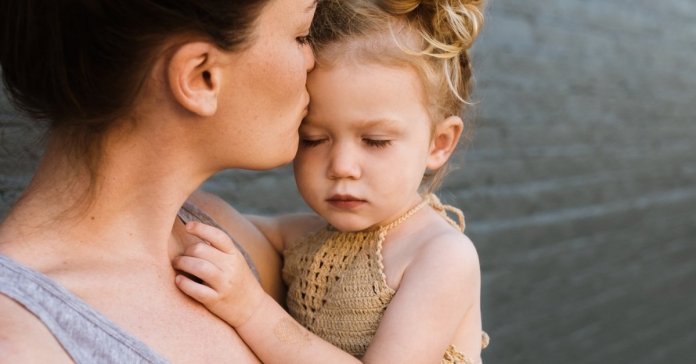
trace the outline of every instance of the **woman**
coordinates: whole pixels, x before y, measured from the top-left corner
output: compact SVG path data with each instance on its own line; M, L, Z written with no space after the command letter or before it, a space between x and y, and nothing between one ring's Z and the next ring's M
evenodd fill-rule
M245 246L266 289L279 295L277 256L257 229L221 200L200 193L188 198L203 181L224 168L268 169L291 161L297 147L297 129L308 104L304 80L314 61L306 39L315 6L315 0L183 1L154 0L70 2L5 0L0 7L1 62L5 84L15 104L35 117L51 120L46 152L28 188L0 226L0 357L9 362L122 362L241 363L258 361L233 329L176 289L170 260L195 241L183 229L186 219L214 220Z

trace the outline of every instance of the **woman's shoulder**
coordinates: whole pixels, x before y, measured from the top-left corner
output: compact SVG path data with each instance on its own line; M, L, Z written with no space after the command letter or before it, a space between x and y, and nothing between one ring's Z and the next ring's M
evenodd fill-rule
M217 195L205 191L199 190L190 195L184 206L195 210L199 218L203 216L202 222L211 222L217 225L224 230L234 239L244 247L250 242L260 243L256 240L260 239L267 242L263 235L244 215L237 210L229 203Z
M13 363L35 362L72 363L70 358L43 323L35 316L14 300L0 293L0 333L0 358L4 358L2 362Z
M243 226L245 221L244 216L223 199L217 195L201 190L197 190L187 199L187 203L194 206L217 222L219 223L232 224L239 224Z

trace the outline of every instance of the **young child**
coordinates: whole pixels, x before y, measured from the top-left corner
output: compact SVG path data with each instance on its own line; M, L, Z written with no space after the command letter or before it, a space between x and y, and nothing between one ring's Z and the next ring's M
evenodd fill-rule
M312 104L300 130L300 145L294 164L297 186L306 203L324 220L304 214L287 215L277 218L249 217L285 257L283 277L288 286L287 308L292 317L260 288L227 234L201 223L189 223L186 229L212 245L196 244L173 262L176 268L203 280L202 284L181 275L176 278L179 288L231 324L264 363L308 363L371 362L408 363L477 363L488 338L481 330L479 261L474 246L463 233L464 220L460 211L441 204L432 193L465 128L459 115L468 99L471 70L467 53L483 23L482 0L381 1L351 0L320 0L312 29L317 62L307 81ZM459 221L450 220L445 211L454 211Z

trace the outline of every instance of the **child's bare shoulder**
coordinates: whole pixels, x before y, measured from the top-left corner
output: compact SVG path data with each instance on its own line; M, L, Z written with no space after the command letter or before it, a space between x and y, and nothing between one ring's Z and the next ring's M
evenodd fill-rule
M421 268L430 270L439 267L435 270L440 271L453 279L459 277L463 279L474 278L478 277L480 268L478 254L474 244L465 234L455 229L448 225L444 226L439 225L432 228L423 237L418 245L418 249L413 258L411 266L414 268Z
M409 298L427 296L434 298L431 307L437 307L450 315L462 315L476 305L481 278L478 255L473 243L467 236L451 227L441 228L443 226L429 226L427 234L421 235L415 244L417 248L410 252L411 260L405 268L399 285L398 292L405 292Z
M268 238L281 253L293 246L295 242L307 234L315 231L326 225L325 220L313 213L291 213L272 217L253 215L246 215L246 217L256 225Z
M286 227L286 241L285 248L287 249L291 248L300 240L309 234L313 233L326 226L326 220L313 213L305 213L301 214L294 214L295 218L288 219L285 225Z

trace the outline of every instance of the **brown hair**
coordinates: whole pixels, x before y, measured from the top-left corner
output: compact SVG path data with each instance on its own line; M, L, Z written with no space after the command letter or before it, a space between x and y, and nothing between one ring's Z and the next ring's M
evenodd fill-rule
M14 104L34 118L49 120L52 132L58 134L68 149L68 157L85 160L92 174L98 162L103 136L114 120L128 115L165 41L176 35L189 35L205 37L222 49L233 50L243 46L251 33L254 22L267 0L88 0L3 0L0 6L0 61L4 83Z
M465 104L469 104L472 84L472 68L468 50L473 44L483 24L483 14L484 0L324 0L319 2L310 34L316 53L317 65L332 64L348 57L377 62L409 66L416 70L424 84L428 107L432 120L442 120L449 116L461 114ZM446 172L446 165L438 170L430 172L424 177L423 186L429 191L436 189ZM465 136L473 129L465 124Z

